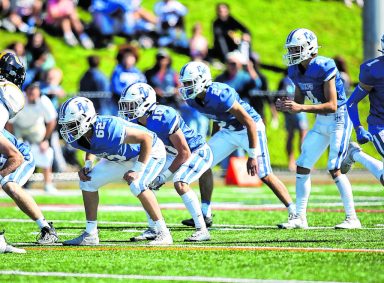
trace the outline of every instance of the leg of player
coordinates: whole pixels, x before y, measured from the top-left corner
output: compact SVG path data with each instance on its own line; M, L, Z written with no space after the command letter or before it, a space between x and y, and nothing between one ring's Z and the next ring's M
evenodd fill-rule
M357 217L354 205L352 189L350 182L345 174L341 174L340 169L336 169L329 171L340 193L346 215L346 219L341 223L335 226L336 229L357 229L361 228L361 223Z
M41 231L37 240L37 243L42 244L50 244L54 243L58 241L58 237L52 223L48 223L45 219L40 209L32 197L28 193L24 191L18 183L14 182L7 182L2 188L15 202L20 209L33 220L34 220L41 230Z
M4 230L3 232L0 232L0 254L3 253L25 253L27 252L23 249L18 248L14 247L6 242L6 240L4 234Z
M210 235L207 229L203 216L202 212L199 205L199 201L197 196L193 190L191 190L188 184L180 181L174 183L175 188L177 192L181 197L187 209L191 215L195 225L196 231L193 235L185 240L186 241L194 242L201 241L206 241L210 240Z

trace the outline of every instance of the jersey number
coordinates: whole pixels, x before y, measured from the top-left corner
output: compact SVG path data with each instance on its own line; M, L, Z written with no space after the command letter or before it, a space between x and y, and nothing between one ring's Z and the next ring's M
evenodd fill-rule
M164 113L163 109L159 108L155 110L152 115L153 119L156 120L161 121L162 117L162 116Z
M99 138L103 138L104 136L104 131L106 124L106 122L99 122L101 123L97 123L96 126L96 136Z

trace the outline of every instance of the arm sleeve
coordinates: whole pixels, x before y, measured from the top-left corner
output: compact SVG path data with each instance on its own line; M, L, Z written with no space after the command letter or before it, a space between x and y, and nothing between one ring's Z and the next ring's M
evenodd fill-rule
M228 112L233 106L236 100L236 98L238 95L236 91L234 89L230 88L231 89L226 89L221 92L220 97L221 103L223 110L223 111Z
M329 60L325 62L322 67L323 67L323 72L324 72L322 76L323 76L323 81L328 81L334 77L337 73L337 68L334 61L333 60Z

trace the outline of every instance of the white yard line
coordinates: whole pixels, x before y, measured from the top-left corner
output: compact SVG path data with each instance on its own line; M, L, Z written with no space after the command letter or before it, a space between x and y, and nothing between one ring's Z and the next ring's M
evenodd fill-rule
M241 278L214 277L192 276L159 276L119 274L109 274L87 273L79 273L57 272L31 272L15 270L0 270L0 275L30 276L47 277L69 277L92 278L119 279L142 280L165 281L184 281L207 282L222 282L245 283L269 283L276 282L281 283L285 282L290 283L296 282L305 283L309 282L324 283L330 283L332 282L320 281L313 281L291 280L267 280L263 279Z
M252 225L230 224L213 224L215 225L208 230L240 230L263 229L278 229L276 225ZM146 227L148 223L146 222L142 222L108 221L98 221L98 225L125 225L142 226ZM32 220L27 219L9 218L0 218L0 222L9 223L33 223ZM55 223L84 224L86 222L82 220L49 220ZM377 224L376 227L362 227L361 230L384 230L384 224ZM312 226L308 228L310 230L334 229L334 226ZM167 223L167 226L172 227L183 227L187 228L187 226L184 226L178 223Z

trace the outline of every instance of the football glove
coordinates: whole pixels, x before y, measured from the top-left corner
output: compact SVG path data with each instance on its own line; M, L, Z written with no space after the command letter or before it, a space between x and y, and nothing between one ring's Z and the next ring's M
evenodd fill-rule
M373 140L371 133L370 133L362 127L361 126L356 129L356 134L358 143L363 144L367 143L368 142Z

